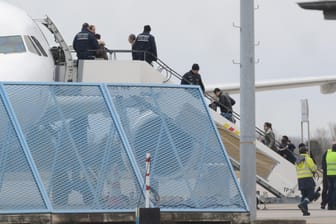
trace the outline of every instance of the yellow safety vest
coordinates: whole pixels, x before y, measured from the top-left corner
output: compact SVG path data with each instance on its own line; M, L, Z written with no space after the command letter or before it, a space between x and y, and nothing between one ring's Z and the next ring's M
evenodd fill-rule
M330 149L328 149L326 157L326 164L327 172L327 176L336 176L336 152L335 152Z
M298 179L310 177L313 177L313 172L316 172L317 168L313 161L309 156L308 154L300 154L303 155L305 158L306 159L302 162L295 165L296 167L297 177Z

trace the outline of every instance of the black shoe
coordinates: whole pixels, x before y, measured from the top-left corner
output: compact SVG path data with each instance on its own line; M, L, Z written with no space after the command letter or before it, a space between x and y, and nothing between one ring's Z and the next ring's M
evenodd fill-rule
M326 208L326 204L325 203L321 203L321 209L325 209Z
M301 203L298 205L298 207L302 212L305 216L306 213L308 213L308 211L306 207Z
M310 213L308 211L304 213L303 212L303 216L310 216Z

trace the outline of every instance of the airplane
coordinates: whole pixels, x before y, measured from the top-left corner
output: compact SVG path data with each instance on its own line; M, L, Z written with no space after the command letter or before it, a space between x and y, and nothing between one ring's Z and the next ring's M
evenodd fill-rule
M0 24L2 28L0 31L0 62L1 66L0 75L0 81L13 81L50 82L55 81L55 63L51 52L50 47L44 34L35 21L27 15L25 11L0 0ZM256 82L256 91L262 91L278 89L284 89L311 86L321 86L322 93L331 93L336 91L336 77L331 76L325 77L309 77L298 79L276 80L270 81ZM206 93L212 94L213 89L217 87L230 93L239 93L239 84L219 85L214 86L208 85L206 89ZM42 115L34 112L28 114L35 114L36 119L31 117L27 122L33 122ZM9 23L7 18L13 18ZM44 113L45 109L40 112Z
M0 81L12 81L51 82L56 81L55 76L55 62L46 37L35 20L34 20L23 10L7 2L0 0L0 24L3 29L0 29L0 62L1 66L0 73ZM278 80L255 82L256 91L264 91L312 86L321 86L321 93L331 93L336 91L336 76L322 76L320 77L309 77L294 79ZM240 87L239 83L234 84L227 84L223 85L219 84L213 85L207 85L205 91L209 95L213 96L213 91L216 87L228 93L239 93ZM35 111L32 111L31 114L35 114L37 120L40 114ZM37 96L38 93L32 92L37 97L42 97L42 95ZM28 122L34 121L32 117ZM8 17L12 19L8 23ZM119 77L119 83L123 78Z
M31 18L28 15L25 11L4 1L0 1L0 27L2 27L0 30L0 62L1 66L0 73L0 81L30 81L49 82L54 80L54 74L55 68L53 59L48 42L37 23Z
M308 77L293 79L274 80L268 81L261 81L255 83L255 89L257 92L264 91L279 90L283 89L296 88L305 87L320 86L320 92L323 94L328 94L336 92L336 76L324 76L322 77ZM220 85L222 84L216 85L209 85L205 88L205 92L213 96L213 91L216 87L221 89L228 93L232 94L236 94L240 92L240 87L239 83L234 84L233 84Z
M0 61L1 65L0 76L0 81L32 81L49 82L55 80L55 63L50 48L49 44L44 34L36 22L23 10L15 6L4 1L0 1L0 25L3 29L0 29ZM321 86L321 93L331 93L336 91L336 76L324 76L320 77L308 77L296 79L275 80L269 81L256 82L256 91L265 91L277 89L283 89L313 86ZM215 87L219 88L229 93L239 93L239 84L228 84L222 85L207 85L206 90L210 95ZM10 24L7 18L11 18ZM336 2L336 1L325 1L328 2Z
M311 10L322 10L324 15L324 18L327 20L335 20L336 18L336 1L334 0L327 0L323 1L321 0L321 1L303 2L296 3L301 7L301 8Z

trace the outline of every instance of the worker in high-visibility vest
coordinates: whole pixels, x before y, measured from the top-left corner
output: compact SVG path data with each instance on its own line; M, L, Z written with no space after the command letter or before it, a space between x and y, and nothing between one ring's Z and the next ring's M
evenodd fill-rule
M327 151L326 158L326 169L327 173L326 173L328 181L328 210L336 210L336 142L333 142L332 147L332 148Z
M311 157L309 156L307 147L302 143L300 144L299 145L299 151L300 155L295 164L297 173L298 183L299 190L301 191L301 202L298 206L302 212L304 216L309 216L310 214L308 211L308 203L315 199L315 187L314 174L317 170L317 167Z

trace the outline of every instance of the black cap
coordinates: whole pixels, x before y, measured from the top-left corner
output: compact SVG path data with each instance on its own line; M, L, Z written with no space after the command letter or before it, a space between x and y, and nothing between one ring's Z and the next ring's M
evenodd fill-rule
M332 151L336 151L336 142L335 140L332 144Z
M150 32L151 30L151 29L150 25L145 25L144 28L145 33L146 32Z
M218 88L216 88L212 91L215 93L216 95L216 93L222 91Z
M89 25L89 24L85 22L85 23L82 24L82 29L88 29Z
M194 70L198 71L200 69L198 63L197 65L196 63L192 65L192 70Z
M304 143L300 143L299 146L299 153L304 153L308 152L308 150L305 145Z
M282 139L289 141L287 140L289 140L288 136L284 135L283 137L282 135Z

